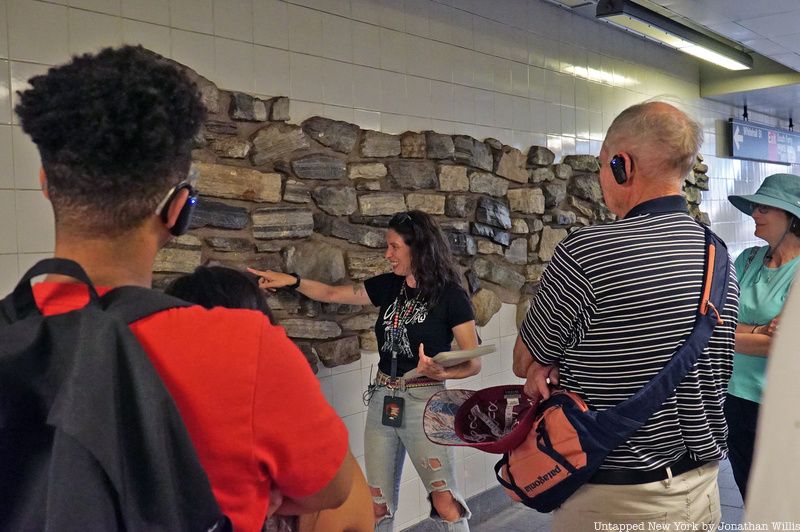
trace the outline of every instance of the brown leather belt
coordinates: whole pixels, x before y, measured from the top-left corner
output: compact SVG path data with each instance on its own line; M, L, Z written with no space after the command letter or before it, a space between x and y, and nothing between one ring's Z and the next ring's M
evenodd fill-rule
M410 379L406 379L399 377L393 379L388 375L378 370L375 382L378 386L384 386L391 389L403 390L413 388L443 384L445 382L425 377L418 377Z
M606 470L598 470L587 482L591 484L632 485L661 481L681 474L699 467L710 462L690 459L687 453L680 459L667 466L663 466L654 470L634 470L630 469Z

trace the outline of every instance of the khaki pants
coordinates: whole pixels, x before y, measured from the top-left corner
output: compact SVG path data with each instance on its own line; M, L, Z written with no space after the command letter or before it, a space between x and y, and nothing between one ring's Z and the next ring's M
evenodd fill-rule
M712 462L667 480L637 485L618 485L586 484L573 494L553 515L552 532L584 532L600 530L715 530L721 519L718 483L718 462Z

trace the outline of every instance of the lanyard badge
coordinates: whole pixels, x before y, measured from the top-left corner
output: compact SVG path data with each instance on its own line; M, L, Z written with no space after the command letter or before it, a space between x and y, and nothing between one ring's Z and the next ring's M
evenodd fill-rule
M397 428L401 427L403 418L404 408L404 399L401 397L389 396L385 396L383 405L382 422L383 425Z
M393 382L397 378L398 364L397 360L401 333L401 329L404 328L416 309L417 303L416 297L410 300L406 297L406 286L404 282L396 302L394 315L392 319L391 332L392 349L391 372L390 376ZM404 408L404 398L396 396L397 388L393 388L391 396L385 396L384 400L382 416L382 424L386 426L395 427L400 427L402 424Z

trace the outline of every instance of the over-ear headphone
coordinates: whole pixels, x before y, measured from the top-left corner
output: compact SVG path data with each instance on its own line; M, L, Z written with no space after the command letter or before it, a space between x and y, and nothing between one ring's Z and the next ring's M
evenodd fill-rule
M172 201L176 198L180 191L186 189L189 195L176 220L174 225L170 228L170 233L175 236L179 236L184 234L188 231L192 214L197 203L197 197L198 193L189 181L182 181L172 190L160 210L160 215L163 222L167 224L169 209Z
M618 154L613 156L610 161L610 166L611 170L616 182L621 185L627 182L628 178L627 173L625 167L625 158Z

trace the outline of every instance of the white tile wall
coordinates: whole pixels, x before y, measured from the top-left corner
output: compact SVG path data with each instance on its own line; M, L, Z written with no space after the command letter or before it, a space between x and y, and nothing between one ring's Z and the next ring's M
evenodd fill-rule
M69 45L67 18L67 8L63 6L27 0L8 0L8 26L9 54L12 59L47 64L55 64L65 61L68 57Z
M215 64L214 37L211 35L192 32L173 28L171 31L171 52L170 57L176 61L184 64L191 65L193 69L201 75L210 78L215 78ZM225 80L222 80L221 85L225 85Z
M353 65L349 63L343 63L335 60L327 59L322 59L322 77L323 103L344 107L353 108Z
M260 0L254 3L253 12L253 28L254 40L256 44L274 47L284 49L288 49L289 38L288 9L286 2L278 0ZM287 71L283 69L284 77Z
M15 190L0 190L0 255L10 254L14 254L18 252L17 238L15 198Z
M77 9L68 9L68 18L69 50L71 54L94 52L108 46L119 46L122 42L122 19L118 16L109 15ZM119 12L119 5L117 1L117 12Z
M7 9L7 0L2 0L0 3L0 57L4 58L8 58L8 32Z
M289 78L285 76L274 76L274 69L275 65L280 65L282 71L289 71L289 52L285 50L276 49L264 46L254 45L254 82L255 92L261 95L270 96L285 95L290 94L290 87Z
M0 254L0 293L7 294L14 288L18 281L20 276L18 268L18 256L15 252L14 254Z
M169 25L170 21L169 0L122 0L121 11L122 16L128 19L136 20L164 25Z
M345 62L353 62L353 36L352 27L353 23L350 19L339 16L325 13L322 17L322 52L324 57Z
M9 123L11 119L11 105L10 82L10 66L8 60L0 60L0 123Z
M17 263L19 274L20 276L27 272L31 267L41 260L52 256L52 253L19 253ZM17 283L19 279L14 279L13 284Z
M19 253L42 253L51 252L54 248L54 221L52 211L49 203L44 197L40 190L16 190L15 195L16 218L17 224Z
M170 0L170 25L175 28L208 34L213 34L213 4L212 0Z
M12 149L11 134L12 126L6 125L0 125L0 190L9 189L14 189L14 181L13 166Z
M11 136L11 148L13 156L13 172L15 187L18 190L38 190L40 187L38 177L39 177L40 161L38 152L35 146L31 140L22 130L21 126L10 126Z
M293 100L300 100L321 103L323 94L322 63L323 59L318 57L292 52L290 55L290 95Z
M289 31L289 49L293 51L317 56L321 55L322 43L322 13L316 10L289 4L288 7Z
M352 21L353 58L353 62L357 64L378 68L380 67L380 28L372 25L356 21Z
M121 0L69 0L69 5L83 9L114 15L120 15L121 9Z
M376 112L382 110L382 71L375 68L357 65L353 65L353 98L355 107Z
M715 156L715 122L735 114L731 107L699 99L697 63L686 57L578 17L541 0L115 0L0 0L0 293L8 290L21 272L53 249L52 213L38 189L39 156L11 112L17 91L25 88L28 79L75 54L122 42L138 43L190 66L222 87L266 96L287 95L291 98L291 120L296 123L317 114L392 133L425 129L495 138L524 149L531 144L548 145L555 153L598 152L607 125L623 107L655 96L675 98L702 123L708 139L704 147L712 188L704 196L704 205L734 255L754 242L752 221L731 207L726 194L753 192L765 176L787 167L732 160ZM319 372L323 391L346 422L356 456L363 464L361 434L365 417L360 395L376 356L367 354L359 363ZM498 352L485 359L482 374L457 385L476 388L517 381L509 371L515 333L515 308L508 304L480 331L485 342L497 344ZM495 484L489 470L494 458L467 450L458 450L457 474L469 496ZM424 488L409 465L404 476L398 525L407 526L428 514ZM753 119L774 124L774 119L750 112Z
M247 92L254 92L254 45L250 42L245 42L224 38L216 37L214 43L215 77L220 80L225 80L218 83L221 88L233 88Z
M213 18L214 32L217 36L249 42L253 42L253 0L213 0Z
M166 57L171 57L171 48L170 27L126 18L122 18L122 41L127 44L139 44Z

